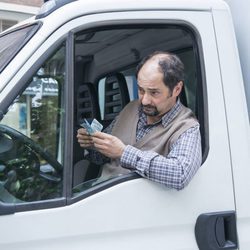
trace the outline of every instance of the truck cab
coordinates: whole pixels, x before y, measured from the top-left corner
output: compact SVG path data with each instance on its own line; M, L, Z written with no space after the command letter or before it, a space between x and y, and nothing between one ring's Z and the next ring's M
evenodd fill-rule
M2 249L109 249L198 249L202 250L223 249L249 249L250 241L245 235L249 231L250 205L245 203L250 187L248 180L250 155L248 115L239 59L230 11L225 2L218 0L209 1L159 0L153 2L145 1L120 0L119 4L111 0L85 0L63 1L51 0L46 2L37 15L0 34L0 224L3 228L0 243ZM129 102L138 98L135 68L142 58L155 51L167 51L177 54L185 64L185 83L180 98L181 102L192 110L199 121L202 143L202 165L190 184L181 191L174 190L148 180L133 172L100 179L103 166L88 159L88 152L78 145L76 134L84 118L90 121L95 118L106 128Z

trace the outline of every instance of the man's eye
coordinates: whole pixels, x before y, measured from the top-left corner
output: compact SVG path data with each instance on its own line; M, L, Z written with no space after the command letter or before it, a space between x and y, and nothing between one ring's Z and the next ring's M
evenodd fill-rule
M159 92L157 91L152 91L151 94L153 96L155 96L159 94Z

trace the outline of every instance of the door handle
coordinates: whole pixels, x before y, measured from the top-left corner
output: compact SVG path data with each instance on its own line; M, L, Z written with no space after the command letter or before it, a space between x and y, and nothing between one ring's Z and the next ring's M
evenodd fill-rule
M195 235L197 244L200 250L233 250L238 248L237 236L236 219L235 211L226 211L228 212L223 212L205 213L200 215L197 219L195 227Z

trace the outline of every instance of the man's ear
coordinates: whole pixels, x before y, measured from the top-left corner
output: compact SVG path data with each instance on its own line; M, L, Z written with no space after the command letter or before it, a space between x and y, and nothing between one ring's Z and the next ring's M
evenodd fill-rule
M181 92L181 91L183 87L183 81L179 81L175 87L174 88L172 94L174 97L178 97Z

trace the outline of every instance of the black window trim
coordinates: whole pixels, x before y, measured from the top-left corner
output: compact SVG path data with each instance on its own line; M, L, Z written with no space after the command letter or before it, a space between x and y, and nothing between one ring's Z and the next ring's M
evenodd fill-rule
M74 110L74 64L69 62L74 61L74 32L69 32L67 37L66 56L66 62L65 66L66 70L66 74L65 83L66 83L65 90L65 106L65 139L67 138L69 142L65 143L64 154L64 192L66 199L66 204L68 204L68 199L72 196L72 192L73 160L73 142L75 134L74 133L74 112L71 111Z

